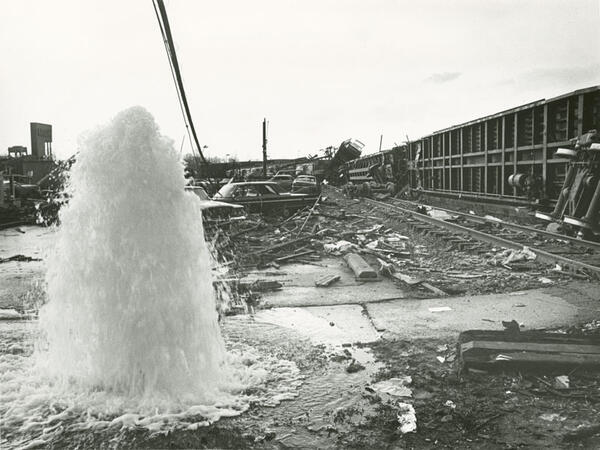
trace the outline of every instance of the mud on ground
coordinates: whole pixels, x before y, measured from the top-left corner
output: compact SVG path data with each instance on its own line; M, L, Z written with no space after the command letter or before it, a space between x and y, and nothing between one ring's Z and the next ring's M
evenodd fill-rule
M326 428L314 429L309 411L302 411L303 396L311 394L310 384L334 370L341 370L339 363L326 358L322 349L304 354L299 343L286 356L296 355L296 361L303 369L309 387L300 390L300 398L274 408L254 407L240 417L222 420L208 427L193 431L174 432L161 436L151 436L143 430L125 430L115 433L68 435L54 443L54 448L74 447L117 448L121 447L148 448L316 448L486 448L496 449L519 448L597 448L600 444L599 423L600 380L597 373L578 370L570 374L573 390L557 392L546 385L559 371L530 372L524 373L511 370L486 373L465 372L458 376L453 363L439 363L437 356L452 357L454 341L429 339L413 341L397 341L383 340L368 346L385 366L373 377L374 381L410 374L412 378L413 401L418 420L417 433L400 434L396 409L384 403L366 389L357 389L357 397L353 405L328 411ZM296 440L288 441L292 434Z
M572 279L536 263L522 273L491 263L495 252L462 251L411 230L402 223L380 215L362 202L349 199L332 189L326 192L328 198L308 217L307 211L290 220L277 216L253 218L245 230L232 230L214 240L221 245L223 260L231 261L232 271L224 276L237 279L253 271L289 272L293 272L289 263L267 266L273 259L309 249L314 253L295 260L293 264L304 264L318 273L326 270L328 259L341 256L323 252L324 245L345 238L361 249L388 229L407 236L409 257L392 258L398 269L411 276L419 277L451 295L441 298L421 286L408 286L393 280L381 281L397 292L399 300L369 305L358 300L364 313L383 336L374 342L350 342L336 349L316 343L298 330L255 321L246 314L223 318L222 327L228 343L244 342L266 353L295 361L305 378L296 398L274 407L254 406L239 417L225 419L195 431L178 431L156 436L140 429L108 430L101 433L64 433L48 448L288 448L293 447L368 448L600 448L599 372L580 369L532 370L502 369L492 372L458 371L455 347L459 332L467 328L501 328L500 319L521 319L519 313L528 309L529 317L540 316L536 326L548 326L546 300L559 305L552 327L563 325L563 332L578 333L598 315L598 283ZM23 313L43 302L43 262L17 260L0 264L0 307L12 307ZM396 409L369 391L368 386L381 380L408 375L412 377L413 403L417 417L417 433L400 433ZM19 254L37 258L50 230L34 227L4 231L1 258ZM489 318L488 303L473 301L468 310L459 308L458 294L465 303L489 293L498 294L489 301L509 303L511 316ZM270 245L308 234L308 241L260 259L253 256ZM442 301L462 316L455 324L450 316L429 316L425 302ZM346 370L361 351L371 352L376 361L351 374ZM556 375L569 375L571 388L559 391L552 386ZM284 279L281 291L284 297L293 298L299 287ZM267 302L269 292L252 293L257 312ZM375 268L380 266L377 256L368 253L363 255ZM418 325L417 317L425 317L420 325L430 327L426 339ZM354 322L345 325L336 322L332 327L351 331ZM372 283L374 291L384 284ZM367 232L380 224L383 228ZM355 293L354 285L345 287ZM306 312L311 309L296 305Z

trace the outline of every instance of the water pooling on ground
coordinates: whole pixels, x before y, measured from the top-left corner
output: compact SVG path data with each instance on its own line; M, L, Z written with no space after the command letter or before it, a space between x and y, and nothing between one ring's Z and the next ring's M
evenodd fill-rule
M286 413L296 418L303 427L293 427L293 432L285 433L277 439L286 446L327 448L332 446L331 434L349 432L356 427L364 425L369 417L376 414L374 405L365 394L365 389L372 377L384 365L376 361L370 350L352 344L374 342L381 337L364 314L361 305L340 305L332 307L279 308L257 312L254 318L255 322L278 325L308 338L313 344L322 346L334 361L342 357L343 364L330 364L327 371L319 376L306 380L300 391L300 398L285 407ZM351 360L359 364L365 369L349 374L345 369Z
M69 204L62 210L54 247L47 257L47 304L40 309L39 323L23 324L23 330L11 330L6 340L10 348L0 356L2 446L41 445L68 427L71 431L99 429L112 426L141 427L160 432L175 428L193 428L245 411L252 402L271 404L294 396L301 376L293 363L253 351L249 346L237 345L227 351L218 325L210 268L210 258L203 235L200 209L196 196L184 192L183 168L171 143L159 134L152 116L141 108L132 108L119 114L110 124L89 134L73 166L68 190Z
M268 375L243 391L243 400L253 406L242 414L215 423L211 426L193 429L202 418L191 411L181 414L150 415L140 418L130 415L119 416L108 414L87 417L81 410L91 403L85 399L78 407L72 394L63 399L47 396L42 384L36 388L40 410L36 411L32 406L21 412L16 408L17 399L10 397L10 402L14 413L2 430L14 433L0 448L17 442L15 436L25 443L35 443L42 426L47 430L43 440L52 444L56 448L132 448L149 447L153 448L248 447L258 438L258 446L277 446L330 448L338 446L338 438L344 433L355 433L357 426L362 426L374 412L375 405L370 402L365 387L371 383L371 377L380 366L365 348L318 345L301 331L255 320L250 316L225 317L221 325L226 348L229 352L242 355L245 364L255 368L262 367ZM11 392L23 392L24 369L33 348L37 322L0 322L0 361L2 377L11 383L0 385L0 396L8 401ZM345 369L349 361L335 358L346 349L367 368L355 373L347 373ZM24 419L19 414L29 414L28 422L21 425L19 429L34 428L16 433L17 422ZM274 434L273 440L266 443L259 440L270 433ZM123 427L124 419L136 419L140 426L130 423ZM36 400L35 396L28 395L31 405ZM144 424L144 419L153 423ZM34 420L41 423L33 426ZM305 318L301 312L297 317Z

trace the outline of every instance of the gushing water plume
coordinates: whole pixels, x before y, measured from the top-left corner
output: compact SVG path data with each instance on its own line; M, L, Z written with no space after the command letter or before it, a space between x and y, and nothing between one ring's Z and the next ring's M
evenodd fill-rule
M228 416L240 415L253 404L273 406L296 396L303 377L295 364L267 351L258 351L243 340L250 329L245 318L230 319L228 341L223 340L218 324L210 268L212 262L203 235L200 201L194 194L184 192L183 168L170 142L160 135L151 114L136 106L117 115L112 122L88 135L72 168L67 190L69 202L60 212L61 225L53 229L54 248L46 258L48 303L40 310L39 323L23 324L8 333L0 329L0 350L19 344L20 352L0 352L0 447L13 448L47 445L59 447L81 433L117 433L124 428L159 433L182 429L193 430ZM39 343L32 356L32 343L37 335Z
M69 203L60 212L60 225L55 249L48 258L47 281L49 302L40 310L40 324L48 344L39 354L46 370L64 381L144 399L155 403L158 399L210 399L218 387L225 355L224 344L219 330L210 270L210 257L204 240L200 208L197 197L184 191L185 181L181 164L171 142L160 134L152 116L141 107L133 107L120 113L105 127L97 129L87 137L72 169L68 187Z

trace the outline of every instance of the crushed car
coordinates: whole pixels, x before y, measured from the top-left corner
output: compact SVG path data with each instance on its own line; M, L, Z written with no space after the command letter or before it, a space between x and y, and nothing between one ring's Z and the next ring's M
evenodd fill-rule
M289 174L281 174L279 173L274 176L267 181L269 181L277 183L282 189L282 191L286 192L290 192L292 189L293 180L294 180L293 176Z
M277 183L268 181L256 181L252 182L246 182L230 183L224 186L213 196L213 200L229 203L236 203L244 206L249 212L268 212L276 210L285 210L292 211L314 204L319 196L302 193L284 192Z
M185 190L194 194L200 199L201 203L204 227L208 230L218 228L227 228L232 224L246 219L244 206L235 203L216 201L210 198L203 187L197 186L186 186Z
M299 193L305 193L311 195L317 195L320 191L320 187L317 181L316 177L309 175L300 175L292 182L292 192Z

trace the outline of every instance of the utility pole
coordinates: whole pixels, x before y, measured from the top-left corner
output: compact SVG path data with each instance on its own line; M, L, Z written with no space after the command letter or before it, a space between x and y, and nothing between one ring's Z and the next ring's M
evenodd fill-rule
M262 138L263 160L263 176L266 180L267 176L267 123L266 119L267 118L263 119L262 128L262 134L263 138Z
M382 146L383 133L382 135L381 133L380 137L379 152L381 152Z

